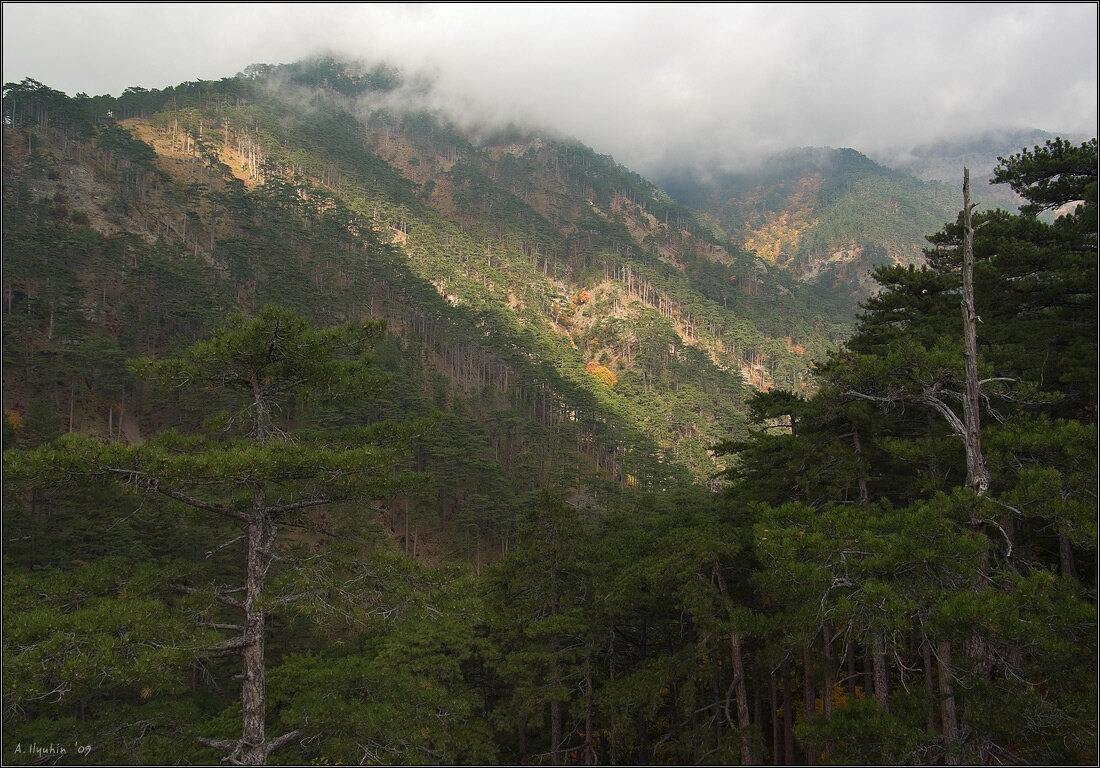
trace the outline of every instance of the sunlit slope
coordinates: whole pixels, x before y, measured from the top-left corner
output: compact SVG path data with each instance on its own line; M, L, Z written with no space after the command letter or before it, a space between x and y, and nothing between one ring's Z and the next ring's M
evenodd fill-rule
M7 135L5 200L13 215L4 239L78 239L69 263L59 265L6 249L9 306L23 301L26 328L10 327L52 363L11 374L11 407L40 401L60 422L126 429L135 440L157 420L149 403L142 422L121 362L130 355L168 352L199 336L230 313L277 301L330 323L366 314L388 318L393 337L417 352L400 363L421 396L452 410L460 399L468 417L486 425L505 412L532 426L525 445L546 429L558 435L534 458L545 478L567 464L566 484L662 485L680 475L705 483L717 468L708 448L744 428L744 397L752 388L809 387L808 365L844 337L846 326L826 303L804 294L797 282L638 175L579 143L530 130L464 130L423 105L393 70L355 71L332 61L251 69L247 76L153 91L132 88L120 98L72 99L34 84L6 94L5 109L47 116ZM88 338L118 360L117 374L95 380L80 373ZM505 442L498 419L484 441L496 446ZM35 206L50 200L45 221Z

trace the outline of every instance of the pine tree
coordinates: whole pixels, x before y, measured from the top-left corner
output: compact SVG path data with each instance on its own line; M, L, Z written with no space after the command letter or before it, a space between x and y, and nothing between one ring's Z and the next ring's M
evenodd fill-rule
M1059 665L1069 652L1094 659L1096 608L1088 587L1096 575L1096 142L1074 147L1058 141L1003 161L996 177L1031 198L1019 216L999 211L962 216L934 236L926 268L882 267L875 273L885 290L868 300L853 338L819 367L820 389L807 401L778 391L751 400L760 429L748 440L725 447L735 449L733 496L768 503L753 510L761 596L784 627L818 622L867 652L862 704L850 700L829 718L800 728L803 745L831 746L835 760L1081 761L1096 723L1094 663ZM804 681L820 661L807 653L800 662ZM922 676L924 692L908 683Z
M171 388L194 389L235 396L238 408L207 423L207 431L189 435L167 432L139 446L104 443L73 435L29 453L5 452L5 472L42 484L59 481L125 483L145 493L166 497L192 511L210 513L235 523L241 533L223 546L245 540L242 584L216 587L211 591L188 584L174 585L179 592L200 595L240 616L237 622L212 620L207 625L236 635L205 650L206 655L238 655L242 658L241 737L229 740L202 739L202 744L227 751L229 762L265 764L273 751L297 737L297 728L274 739L266 736L266 642L268 614L323 593L325 572L313 558L299 564L301 579L275 578L286 557L278 545L280 529L294 528L324 537L335 535L329 520L315 511L331 505L389 496L398 478L392 470L400 430L387 425L330 432L291 429L286 416L293 403L339 404L358 401L378 387L381 378L371 373L364 353L383 327L375 322L314 331L300 315L269 305L250 321L239 317L175 359L134 361L133 370Z

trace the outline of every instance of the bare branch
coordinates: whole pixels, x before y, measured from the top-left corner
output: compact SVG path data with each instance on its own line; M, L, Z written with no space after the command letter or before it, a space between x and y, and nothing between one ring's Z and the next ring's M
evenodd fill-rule
M947 404L935 396L936 387L929 387L916 401L930 406L940 413L948 423L954 433L961 439L965 440L967 433L966 427L964 423Z
M233 608L243 610L244 606L242 602L227 596L219 590L215 588L212 596L216 601ZM190 595L201 595L206 593L198 589L178 584L173 584L170 588L179 593Z
M243 635L205 648L207 655L219 656L232 655L239 652L242 649L250 646L255 643L257 638L252 635Z
M897 394L889 396L880 396L870 395L853 390L846 390L844 394L878 404L885 404L901 402L911 402L928 405L941 414L958 437L964 439L966 434L965 425L948 405L935 394L942 389L939 383L926 388L924 392L918 396L903 394Z
M320 592L306 592L282 596L265 602L266 606L276 607L294 603L306 598L314 598L319 596Z
M52 690L36 697L27 697L27 701L34 701L46 698L55 695L58 697L50 703L56 704L63 698L65 694L69 692L71 686L67 683L63 682Z
M267 507L268 513L273 517L291 511L330 504L335 502L333 498L325 497L320 498L307 499L297 502Z
M244 538L244 534L238 536L207 552L206 555L207 558L211 557L214 554L224 548L230 546L240 540Z
M153 487L152 490L167 496L187 505L215 513L224 516L240 520L244 522L249 522L250 518L246 515L233 509L190 496L177 491Z
M107 472L118 475L128 476L133 483L144 489L154 491L192 507L212 512L216 514L241 520L246 522L249 520L248 516L234 509L185 494L179 491L161 487L161 479L133 469L111 469Z
M267 748L269 753L274 751L301 735L302 731L300 729L296 729L270 741Z
M989 518L981 518L981 521L989 524L996 528L1000 532L1006 543L1007 548L1006 555L1007 558L1011 558L1013 553L1013 545L1011 540L1003 527L994 520Z
M197 740L201 745L215 749L228 750L234 750L238 745L237 741L211 739L203 737L198 737Z

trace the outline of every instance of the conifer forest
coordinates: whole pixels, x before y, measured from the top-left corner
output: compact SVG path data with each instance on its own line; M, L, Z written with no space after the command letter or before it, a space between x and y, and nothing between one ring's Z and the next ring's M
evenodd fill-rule
M1053 137L1002 155L990 179L959 166L956 184L917 180L850 149L791 153L771 167L677 197L578 141L514 126L476 133L418 105L401 70L319 58L117 96L70 96L32 79L3 85L3 760L4 764L1095 765L1097 758L1097 142Z

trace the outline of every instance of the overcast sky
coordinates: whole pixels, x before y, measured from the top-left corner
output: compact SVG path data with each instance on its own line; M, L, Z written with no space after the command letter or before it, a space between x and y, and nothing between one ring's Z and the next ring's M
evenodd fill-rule
M427 4L43 3L15 2L3 4L3 80L10 83L30 76L64 93L117 94L130 85L156 89L186 81L232 76L251 63L286 63L324 51L436 72L439 91L450 107L481 118L511 119L562 131L646 174L672 158L715 157L735 165L750 156L794 146L852 147L869 153L992 128L1018 127L1096 135L1097 118L1097 7L1096 3L856 4L516 4Z

